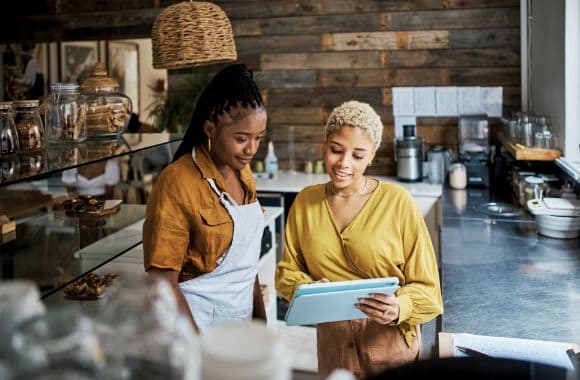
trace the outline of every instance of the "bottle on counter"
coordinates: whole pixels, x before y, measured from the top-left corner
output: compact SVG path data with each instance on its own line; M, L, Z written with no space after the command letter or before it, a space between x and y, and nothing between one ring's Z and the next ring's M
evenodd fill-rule
M271 178L275 177L278 171L278 160L276 155L275 155L273 142L271 140L268 144L268 150L267 154L265 158L265 172L268 173Z

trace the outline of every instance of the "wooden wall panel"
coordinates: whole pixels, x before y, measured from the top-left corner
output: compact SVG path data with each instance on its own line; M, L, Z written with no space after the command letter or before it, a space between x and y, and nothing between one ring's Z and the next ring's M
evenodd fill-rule
M416 30L435 29L439 30L456 29L491 28L514 28L519 27L520 16L518 7L513 8L471 9L463 9L439 11L411 12L397 12L385 14L385 22L387 30Z
M283 70L310 69L322 69L326 70L339 69L353 69L376 68L381 67L380 53L375 51L373 52L335 52L313 53L286 53L272 54L268 53L262 54L261 65L261 70Z
M411 0L403 1L391 0L387 1L367 0L325 0L322 9L323 13L348 13L350 14L360 12L376 12L399 11L438 9L442 9L442 4L441 0Z
M351 98L367 102L377 110L384 124L384 139L370 172L394 176L392 86L503 86L504 114L519 109L521 92L520 83L520 17L519 0L215 0L230 17L236 41L239 62L244 62L251 68L266 100L269 113L269 137L275 141L282 169L287 165L289 136L294 139L297 165L306 159L319 156L323 140L323 126L330 111L339 104ZM16 9L0 25L0 41L8 42L70 40L95 40L150 37L152 24L162 9L183 0L130 0L122 1L100 0L23 0L13 5ZM430 143L456 147L457 119L419 118L418 133ZM177 86L192 72L173 70L169 73L169 87ZM264 144L257 157L266 153Z
M505 49L457 49L435 50L395 51L389 53L388 62L388 67L484 67L491 67L518 66L520 62L520 58L519 49L507 48Z
M409 32L380 32L358 33L340 33L326 34L323 38L323 48L327 50L336 50L340 51L349 50L387 50L410 49L441 49L448 48L449 44L449 31L411 31Z
M515 28L511 29L482 29L460 30L450 30L449 32L450 48L454 49L467 48L505 48L503 47L519 48L520 44L520 32L519 28Z

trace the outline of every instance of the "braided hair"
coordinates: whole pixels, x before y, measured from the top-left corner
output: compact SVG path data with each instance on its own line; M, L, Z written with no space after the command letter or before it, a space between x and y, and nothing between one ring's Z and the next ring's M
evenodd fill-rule
M245 108L258 109L264 107L264 103L259 91L257 85L253 79L253 72L244 64L232 64L219 71L210 81L200 96L195 108L191 121L182 141L174 156L173 161L175 161L183 155L191 152L194 147L200 145L206 141L207 137L203 129L204 122L207 120L217 123L219 117L233 108L239 105Z

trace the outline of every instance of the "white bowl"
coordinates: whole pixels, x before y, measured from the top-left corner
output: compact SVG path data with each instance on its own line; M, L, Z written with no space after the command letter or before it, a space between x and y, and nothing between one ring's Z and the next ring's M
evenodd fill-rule
M564 239L575 238L580 235L580 217L568 217L548 215L536 215L536 220L537 230L539 234L550 237Z

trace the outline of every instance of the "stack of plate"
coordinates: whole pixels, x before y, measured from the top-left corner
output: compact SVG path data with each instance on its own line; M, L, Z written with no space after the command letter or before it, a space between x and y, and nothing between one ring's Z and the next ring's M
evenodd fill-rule
M530 212L536 216L536 221L538 232L542 235L550 237L563 239L570 238L577 238L580 234L580 201L561 198L545 198L542 200L535 199L527 201L527 206Z

